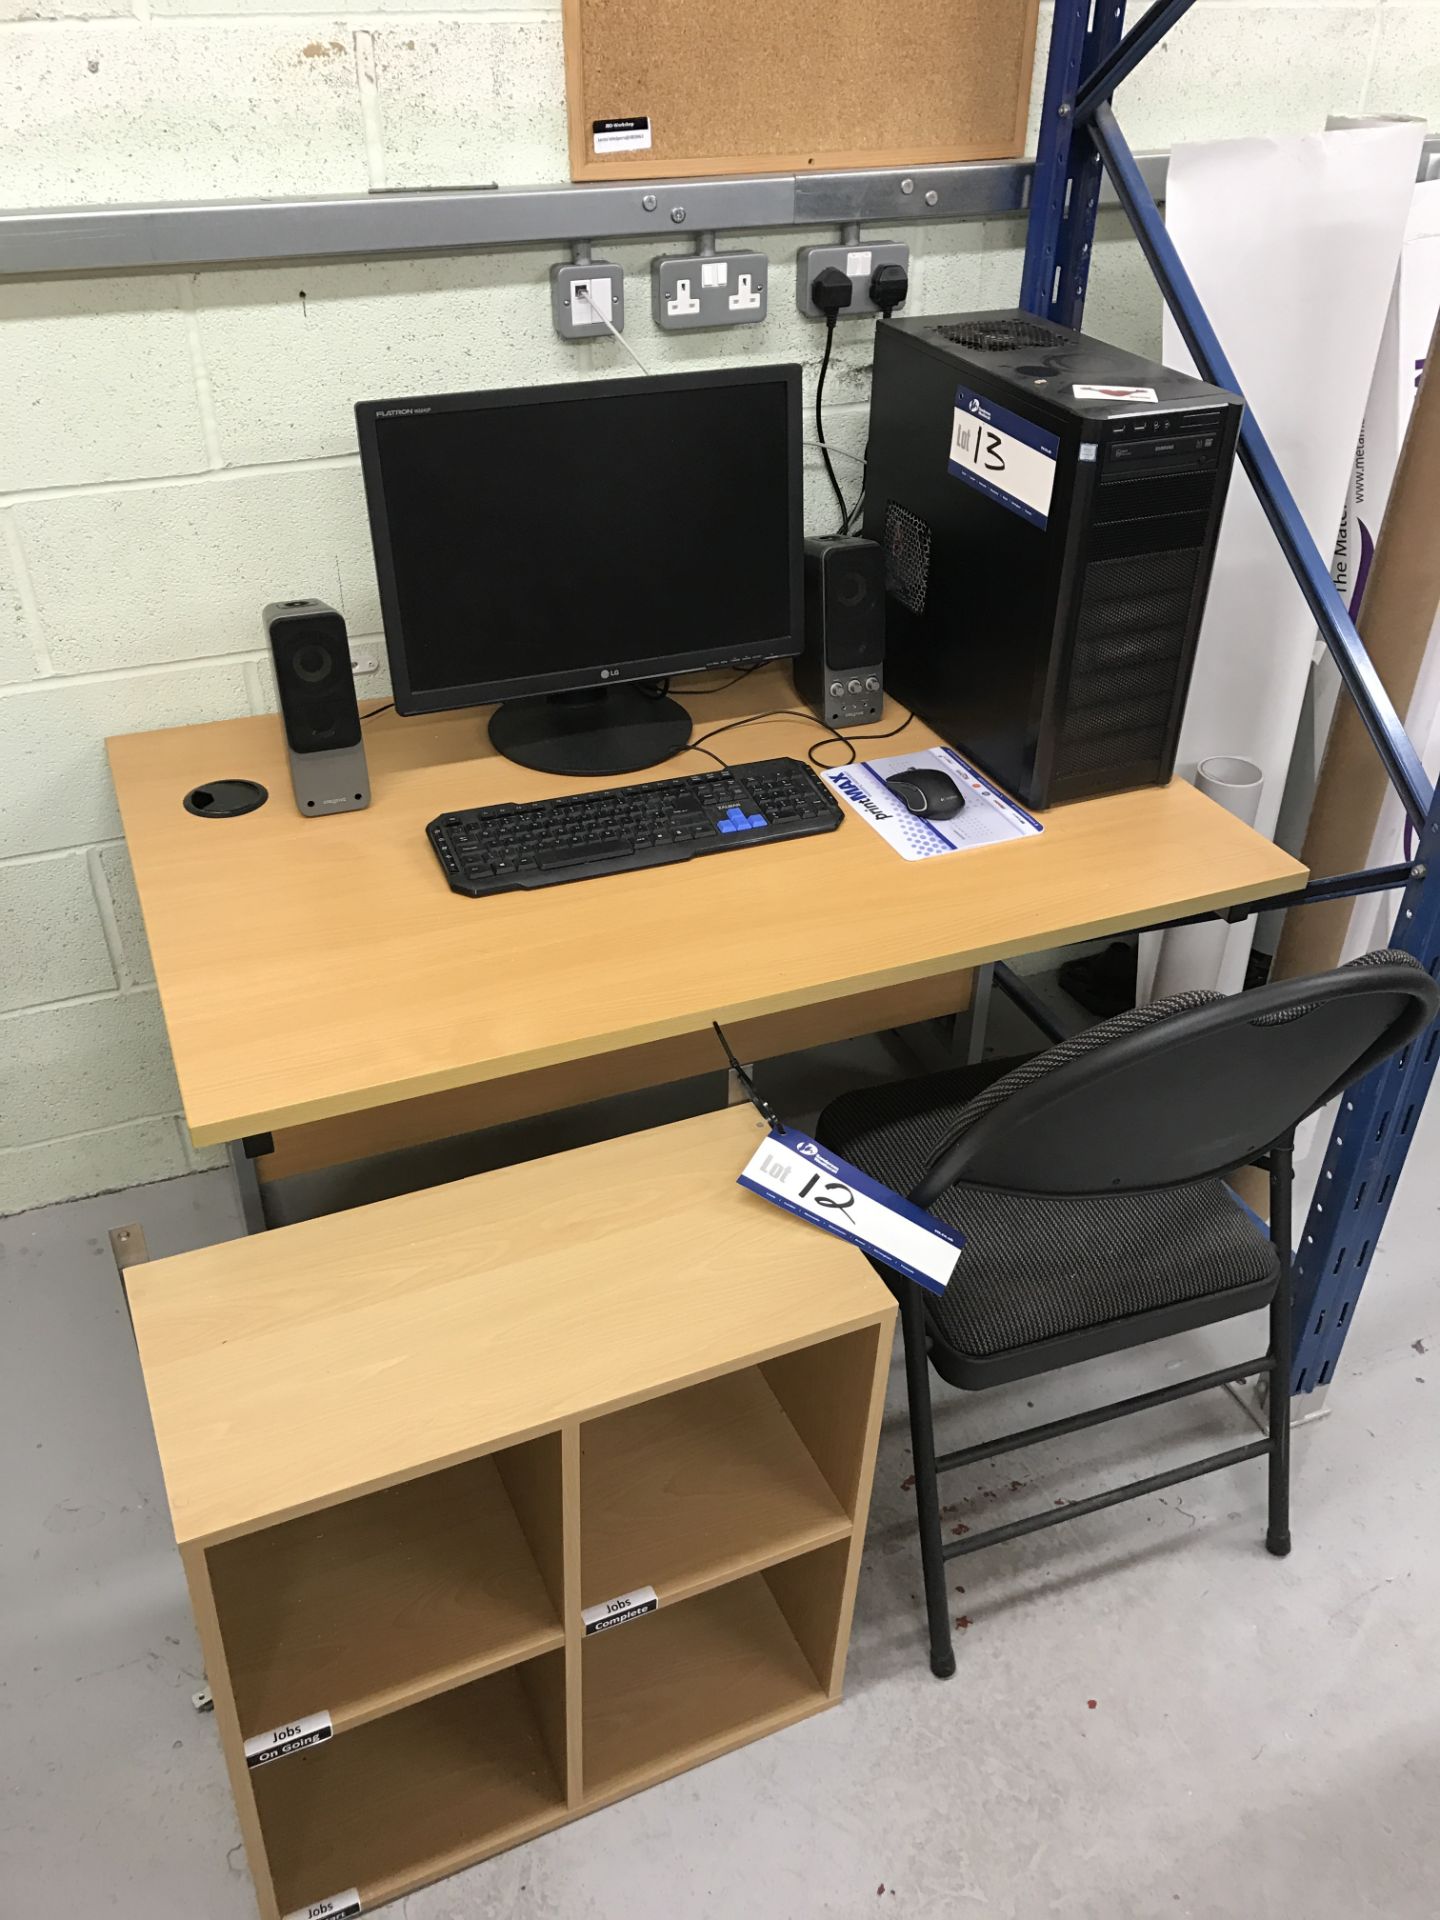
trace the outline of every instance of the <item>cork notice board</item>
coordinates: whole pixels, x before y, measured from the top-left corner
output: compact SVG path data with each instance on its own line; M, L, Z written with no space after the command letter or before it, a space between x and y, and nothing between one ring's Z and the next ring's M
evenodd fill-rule
M1024 144L1039 0L563 0L572 177L577 181L949 162L1019 155Z

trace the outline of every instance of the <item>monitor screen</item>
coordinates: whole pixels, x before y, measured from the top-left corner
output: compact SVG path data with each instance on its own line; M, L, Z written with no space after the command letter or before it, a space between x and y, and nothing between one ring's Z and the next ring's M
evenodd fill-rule
M616 683L796 653L802 634L799 368L767 367L362 404L357 415L391 673L400 712L414 712Z

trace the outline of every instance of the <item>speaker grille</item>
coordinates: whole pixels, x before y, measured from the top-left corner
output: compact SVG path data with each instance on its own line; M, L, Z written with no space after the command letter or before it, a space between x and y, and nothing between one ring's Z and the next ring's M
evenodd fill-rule
M883 538L886 592L911 613L917 615L924 613L928 592L932 539L931 530L921 518L893 502L887 503Z
M1004 352L1070 344L1070 336L1056 328L1038 320L1006 318L992 321L968 320L934 327L929 330L934 336L974 352Z
M294 612L284 608L269 630L277 686L288 742L294 752L304 754L356 746L362 738L346 629L342 617L332 609L303 602Z
M1086 570L1063 725L1058 736L1054 776L1057 782L1123 767L1158 779L1165 757L1202 549L1192 548L1093 561Z

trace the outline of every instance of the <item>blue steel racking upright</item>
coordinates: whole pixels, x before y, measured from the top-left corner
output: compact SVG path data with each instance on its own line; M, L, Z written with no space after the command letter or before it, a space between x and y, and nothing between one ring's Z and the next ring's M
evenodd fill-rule
M1075 328L1081 324L1103 166L1201 375L1214 384L1242 392L1111 109L1111 94L1190 6L1193 0L1158 0L1124 33L1124 0L1056 0L1029 215L1020 304L1028 311ZM1400 1056L1376 1069L1341 1101L1295 1258L1295 1344L1291 1392L1306 1393L1329 1383L1435 1069L1440 1021ZM1416 834L1414 859L1400 867L1319 879L1279 904L1299 905L1405 884L1392 941L1440 978L1440 803L1248 405L1239 438L1241 463Z

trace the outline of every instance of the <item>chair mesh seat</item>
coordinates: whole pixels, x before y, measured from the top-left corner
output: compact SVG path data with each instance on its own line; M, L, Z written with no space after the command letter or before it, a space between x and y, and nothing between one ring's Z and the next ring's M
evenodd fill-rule
M925 1294L932 1334L958 1354L984 1358L1231 1291L1273 1283L1280 1269L1272 1244L1217 1179L1207 1179L1178 1187L1092 1198L1035 1196L956 1184L943 1192L931 1211L967 1241L944 1297ZM995 1063L849 1093L832 1103L817 1125L817 1136L865 1172L902 1194L916 1187L943 1146L1001 1098L1035 1076L1038 1061Z

